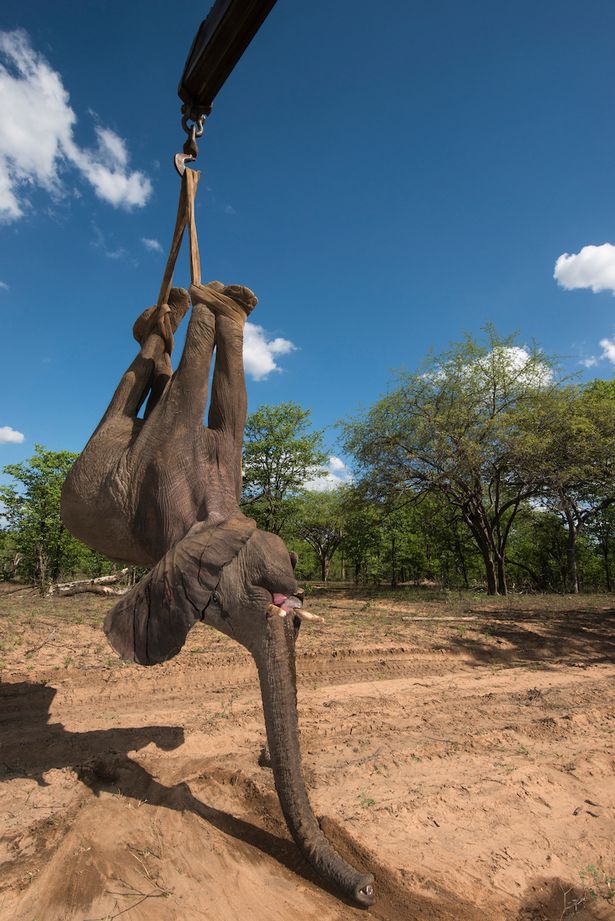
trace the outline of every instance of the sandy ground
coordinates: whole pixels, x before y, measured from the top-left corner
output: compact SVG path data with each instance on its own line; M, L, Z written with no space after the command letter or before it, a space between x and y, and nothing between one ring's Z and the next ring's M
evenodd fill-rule
M328 835L343 854L376 875L378 901L369 911L354 908L322 888L295 848L282 821L270 770L257 760L265 737L255 670L248 654L208 628L195 628L184 651L172 662L149 669L120 663L106 646L99 624L110 600L88 596L46 601L29 592L6 593L0 597L0 915L2 921L236 921L381 919L392 921L614 921L615 910L615 608L610 598L553 599L517 598L496 605L483 598L441 596L413 591L368 595L339 590L314 591L308 607L326 617L326 624L302 628L298 646L299 700L304 767L313 805Z

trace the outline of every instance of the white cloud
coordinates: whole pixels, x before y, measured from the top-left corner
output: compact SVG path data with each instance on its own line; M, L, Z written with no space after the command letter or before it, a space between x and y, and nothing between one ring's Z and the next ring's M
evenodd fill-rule
M149 238L141 238L141 242L147 251L162 253L163 251L163 247L157 239Z
M33 50L27 32L20 31L0 32L0 218L10 221L22 217L28 207L28 191L39 186L55 197L63 193L61 174L68 164L78 169L93 187L96 195L116 207L130 209L143 206L151 195L151 182L141 171L128 171L128 155L125 143L116 133L99 125L95 127L97 142L93 150L81 149L74 141L74 129L77 119L59 73L55 72L43 56Z
M304 488L311 491L322 492L328 492L336 489L341 486L351 482L352 478L351 472L345 463L339 458L335 456L330 456L327 465L323 470L324 475L308 481L304 484Z
M346 464L339 458L335 456L331 456L329 459L329 466L332 472L337 472L347 470Z
M247 322L244 329L244 364L246 372L256 381L264 380L270 373L281 370L276 363L276 357L293 352L297 348L291 341L281 338L268 339L266 332L262 326Z
M523 346L500 346L495 348L483 358L478 359L472 364L490 374L492 361L496 363L496 367L504 366L509 376L515 376L518 382L527 385L539 387L544 386L553 380L553 372L547 363L540 360L534 361L532 354Z
M226 204L223 209L224 213L228 215L236 215L236 211L231 204Z
M611 363L615 364L615 338L613 339L603 338L605 339L600 340L600 346L603 350L602 353L601 358L609 360Z
M25 435L13 429L9 426L0 426L0 444L20 444L24 441Z
M589 368L593 367L597 364L599 359L595 356L591 356L585 359L581 359L579 363L584 367Z
M0 290L7 291L7 293L10 289L9 286L6 282L2 281L0 281Z
M560 286L567 290L589 288L595 293L608 289L615 295L615 245L607 243L598 246L588 245L584 247L576 254L565 253L559 256L555 265L554 277Z
M70 158L92 185L97 196L116 207L121 207L127 210L145 205L153 191L150 180L140 171L127 172L128 156L124 140L109 129L96 125L97 146L90 150L80 150L74 147L74 153Z

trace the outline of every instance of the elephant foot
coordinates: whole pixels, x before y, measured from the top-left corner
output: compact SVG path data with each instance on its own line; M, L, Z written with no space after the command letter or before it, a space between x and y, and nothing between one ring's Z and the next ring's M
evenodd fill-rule
M182 288L173 288L169 294L169 304L147 308L138 318L133 327L133 336L142 347L152 333L160 335L165 343L165 351L170 355L173 348L173 335L190 306L188 292Z
M231 285L225 286L216 280L205 285L192 285L189 290L191 299L194 306L202 304L210 309L215 316L226 316L239 321L243 324L258 302L257 298L249 288L239 285Z

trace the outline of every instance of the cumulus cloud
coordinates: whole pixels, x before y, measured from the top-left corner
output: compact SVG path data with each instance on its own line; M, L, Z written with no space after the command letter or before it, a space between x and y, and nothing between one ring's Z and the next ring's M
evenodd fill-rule
M15 430L9 426L0 426L0 444L21 444L24 440L25 436L20 432Z
M531 353L525 347L511 346L493 350L496 355L500 353L510 369L518 374L518 379L521 383L538 387L547 386L553 379L553 371L546 361L541 359L535 360Z
M498 346L486 355L477 359L468 365L468 371L474 373L478 369L485 372L489 379L493 363L506 369L508 375L515 376L518 382L526 385L538 387L545 386L553 380L553 372L546 361L536 360L527 348L520 346Z
M57 198L63 193L61 174L69 166L77 168L93 188L98 197L116 207L130 209L143 206L149 198L152 190L150 181L141 171L129 171L127 150L124 140L111 130L96 124L96 145L91 149L82 149L74 141L74 131L77 118L69 103L69 98L60 74L53 70L45 58L33 49L26 31L18 30L9 32L0 31L0 217L7 221L16 220L23 216L28 206L28 191L38 186ZM37 133L31 136L34 125Z
M554 277L559 285L566 290L589 288L595 293L609 289L615 295L615 245L607 243L597 246L588 244L575 254L563 253L556 261L554 273Z
M327 465L323 470L323 475L307 481L304 486L307 490L321 492L328 492L348 483L352 480L351 472L343 460L335 456L330 456Z
M163 247L157 239L141 237L141 242L145 249L149 251L154 252L163 253Z
M276 358L294 351L296 347L291 341L278 337L271 340L262 326L247 322L244 329L244 364L246 372L256 381L264 380L270 373L281 370L276 362Z
M605 338L600 341L600 346L603 350L600 357L609 361L615 365L615 338L611 339Z
M70 157L93 187L97 196L115 207L121 207L128 210L145 205L152 193L151 181L140 171L128 172L128 154L124 140L111 130L97 125L95 129L97 140L97 145L93 149L80 150L75 147L74 155Z

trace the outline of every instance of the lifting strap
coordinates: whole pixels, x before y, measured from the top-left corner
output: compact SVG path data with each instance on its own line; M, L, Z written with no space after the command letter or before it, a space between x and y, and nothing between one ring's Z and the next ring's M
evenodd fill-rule
M167 261L157 301L156 318L165 342L166 351L170 353L172 349L173 335L170 327L168 302L172 286L174 270L186 226L188 225L191 284L201 284L201 267L195 217L195 197L201 171L186 169L182 176L176 221Z
M195 218L195 197L200 175L200 171L186 169L181 179L181 183L178 208L175 226L166 266L157 301L158 306L167 305L172 284L175 265L187 223L189 227L190 271L192 284L201 284L201 269Z

